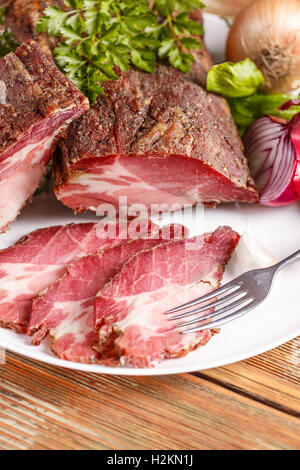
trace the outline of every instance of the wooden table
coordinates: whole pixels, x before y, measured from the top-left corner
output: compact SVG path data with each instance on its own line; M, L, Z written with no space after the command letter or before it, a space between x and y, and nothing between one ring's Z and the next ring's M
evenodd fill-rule
M299 374L300 358L300 337L274 350L243 362L208 371L182 375L149 378L145 377L137 378L97 375L71 371L42 364L11 353L6 354L6 363L0 366L0 449L132 449L179 450L196 449L300 449L300 378Z

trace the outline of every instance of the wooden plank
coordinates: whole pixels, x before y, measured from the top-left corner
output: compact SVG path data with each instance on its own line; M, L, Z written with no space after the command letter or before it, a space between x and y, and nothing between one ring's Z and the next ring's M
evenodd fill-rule
M300 417L300 337L299 337L285 344L266 353L252 358L248 360L200 373L201 377L209 378L233 390L247 395L293 415Z
M0 366L0 448L21 449L175 449L300 449L300 424L297 418L273 407L237 393L213 381L187 374L178 376L127 378L81 373L48 366L7 353L7 364Z

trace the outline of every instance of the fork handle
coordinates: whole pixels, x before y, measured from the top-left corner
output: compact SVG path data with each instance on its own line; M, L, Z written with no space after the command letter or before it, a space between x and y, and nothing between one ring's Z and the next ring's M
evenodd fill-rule
M280 270L288 265L298 261L299 263L300 259L300 250L298 250L298 251L286 258L280 262L276 264L275 263L274 269L275 267L276 272L280 271Z

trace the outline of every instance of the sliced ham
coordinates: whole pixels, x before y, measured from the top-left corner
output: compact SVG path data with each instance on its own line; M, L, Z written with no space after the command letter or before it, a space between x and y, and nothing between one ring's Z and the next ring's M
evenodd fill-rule
M46 169L61 131L74 119L82 114L89 106L88 101L78 89L57 68L47 55L43 53L37 43L30 40L17 49L15 53L10 53L0 60L0 232L5 230L10 223L14 220L25 203L31 196L39 184L40 180Z
M53 352L63 359L88 363L102 361L93 347L96 343L97 337L94 327L94 303L97 292L115 275L120 271L124 263L137 253L162 243L162 232L157 239L140 239L127 241L118 246L92 254L70 264L64 276L49 287L34 300L28 326L28 334L33 335L33 344L38 344L49 332L53 339L52 346Z
M202 240L193 241L185 240L167 243L138 254L129 260L122 269L97 295L95 307L95 324L99 334L98 352L104 356L117 357L121 365L140 367L152 367L165 358L181 357L211 339L212 332L208 330L184 335L173 329L174 323L170 323L164 313L169 309L196 298L217 288L222 277L225 265L228 261L239 239L239 235L228 227L221 227L212 234L206 234Z
M104 222L94 223L74 224L63 226L56 226L34 231L15 245L0 252L0 326L10 327L19 332L25 332L33 298L42 290L62 276L65 272L67 265L72 261L86 255L108 247L112 247L132 238L147 237L148 233L155 229L155 225L145 221L136 221L129 224L116 225Z

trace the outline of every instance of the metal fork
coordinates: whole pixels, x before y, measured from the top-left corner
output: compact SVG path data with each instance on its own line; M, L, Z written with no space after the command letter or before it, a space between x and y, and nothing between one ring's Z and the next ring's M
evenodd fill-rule
M239 276L235 279L216 290L210 293L192 301L172 309L165 313L169 314L176 313L189 309L189 310L171 317L168 319L173 321L185 318L192 317L191 319L175 325L175 328L180 330L183 334L195 332L210 328L216 328L226 324L244 315L256 307L266 299L271 289L275 276L281 269L290 264L300 260L300 249L298 251L277 264L267 268L251 270ZM199 313L205 313L208 309L210 312L203 316L195 316ZM185 329L185 328L197 323L197 326ZM190 308L197 305L197 308L190 310ZM206 302L213 299L211 303ZM213 313L210 309L214 309ZM204 305L199 305L205 303Z

